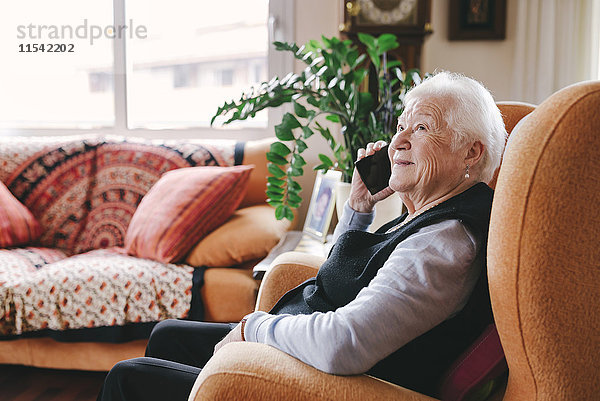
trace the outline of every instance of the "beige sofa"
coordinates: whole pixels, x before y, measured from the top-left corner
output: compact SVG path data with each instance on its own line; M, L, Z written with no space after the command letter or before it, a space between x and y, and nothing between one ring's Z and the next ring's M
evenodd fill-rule
M183 318L191 312L191 293L197 290L196 313L204 321L226 322L237 321L254 308L259 283L252 278L252 266L267 254L290 227L290 221L276 221L272 208L266 204L265 188L267 175L265 154L272 139L248 142L188 140L182 141L162 141L112 137L57 137L43 138L9 137L0 139L0 179L18 200L29 209L42 227L42 235L34 243L0 250L0 301L4 310L0 320L0 364L20 364L51 368L93 370L107 370L120 360L143 355L146 341L141 339L119 343L100 340L67 341L55 333L65 330L74 333L106 327L103 299L97 287L113 286L115 299L127 294L125 311L114 310L116 325L130 326L170 318ZM165 171L192 166L209 165L229 166L236 164L254 165L247 192L238 209L229 220L202 239L184 261L166 264L148 260L139 260L120 251L128 224L140 200ZM78 285L68 286L75 269L91 277ZM142 277L132 277L121 285L111 276L127 276L126 265ZM188 265L203 266L202 286L191 283L198 271ZM147 275L153 275L137 293L129 291L129 286L141 285ZM118 272L98 282L102 270L113 272ZM35 334L47 330L61 341ZM48 286L48 281L60 279L68 283ZM137 310L142 303L151 305L151 310ZM48 271L38 283L29 278L39 276ZM67 308L77 303L76 311Z

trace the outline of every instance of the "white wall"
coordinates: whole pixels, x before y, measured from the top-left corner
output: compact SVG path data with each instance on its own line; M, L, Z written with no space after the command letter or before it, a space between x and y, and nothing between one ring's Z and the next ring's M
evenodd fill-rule
M338 36L338 30L339 0L296 0L295 5L295 41L299 46L312 39L320 39L322 35L327 37ZM308 163L304 170L304 175L298 180L303 189L301 194L303 202L299 210L299 217L297 220L297 229L302 229L302 227L308 207L316 174L311 168L320 163L317 156L320 153L324 153L329 154L329 148L325 140L318 135L314 135L306 141L309 147L302 155ZM303 63L299 62L295 64L295 72L298 73L302 71L303 67Z
M449 0L432 0L432 27L434 32L426 39L423 51L422 66L423 71L432 72L439 69L462 73L480 81L492 92L496 100L513 100L510 93L514 55L517 0L507 0L506 40L454 41L448 41L448 22Z

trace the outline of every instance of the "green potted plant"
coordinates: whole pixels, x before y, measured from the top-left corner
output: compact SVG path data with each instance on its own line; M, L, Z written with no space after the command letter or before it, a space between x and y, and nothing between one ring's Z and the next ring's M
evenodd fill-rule
M293 219L292 208L298 208L302 200L299 194L302 189L295 178L303 175L306 162L301 155L308 147L305 140L316 133L325 138L332 151L333 159L323 153L318 155L320 163L314 170L339 169L345 182L351 181L357 150L367 144L381 139L389 141L395 130L396 118L402 113L404 93L421 78L416 68L403 73L400 61L387 61L387 52L400 46L393 34L384 34L378 37L359 33L358 36L367 52L362 55L351 40L323 37L321 42L312 40L300 48L294 43L274 42L276 50L293 52L294 57L308 66L299 74L290 73L281 79L275 77L244 94L236 101L227 102L220 107L212 119L211 124L220 116L227 118L224 124L253 117L261 110L291 103L294 111L285 113L280 124L275 126L276 141L267 154L269 173L267 188L268 203L275 207L275 217ZM341 140L337 141L329 128L316 119L323 114L327 120L341 125Z

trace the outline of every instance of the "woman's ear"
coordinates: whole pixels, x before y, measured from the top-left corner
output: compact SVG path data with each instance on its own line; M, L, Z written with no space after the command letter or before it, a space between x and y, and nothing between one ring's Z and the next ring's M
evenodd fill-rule
M483 156L485 149L485 145L479 141L475 141L470 147L467 152L465 160L465 164L470 166L474 166L480 161Z

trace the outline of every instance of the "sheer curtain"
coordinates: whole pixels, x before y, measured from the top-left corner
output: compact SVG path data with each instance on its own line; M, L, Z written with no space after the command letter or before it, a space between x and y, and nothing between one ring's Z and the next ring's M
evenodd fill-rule
M591 79L598 79L598 70L600 39L600 0L529 0L516 2L518 7L517 16L515 55L512 88L512 99L538 104L559 89L576 82Z

